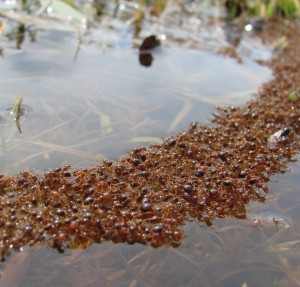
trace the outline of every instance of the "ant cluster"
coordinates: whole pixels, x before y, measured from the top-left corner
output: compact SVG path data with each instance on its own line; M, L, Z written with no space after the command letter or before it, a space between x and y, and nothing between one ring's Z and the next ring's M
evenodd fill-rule
M218 108L211 126L204 126L193 122L188 130L166 139L162 144L133 149L129 154L116 162L104 161L98 166L92 168L75 170L66 166L41 174L22 172L15 177L0 175L0 249L3 260L11 249L19 249L25 244L31 246L38 242L46 241L60 252L67 248L83 248L93 243L108 240L119 242L150 244L154 247L165 246L179 246L183 238L183 227L186 220L195 220L211 225L214 218L227 216L241 218L246 217L246 204L252 200L264 201L268 188L266 184L271 174L285 171L286 163L299 151L299 142L297 136L299 132L300 108L299 96L291 101L288 96L295 85L300 86L299 72L300 60L295 51L299 51L299 35L290 39L285 51L271 63L275 73L275 79L264 86L257 100L250 101L245 107Z

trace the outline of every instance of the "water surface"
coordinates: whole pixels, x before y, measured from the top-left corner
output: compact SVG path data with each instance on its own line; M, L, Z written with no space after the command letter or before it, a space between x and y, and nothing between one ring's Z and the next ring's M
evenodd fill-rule
M132 48L110 49L97 45L83 45L76 60L74 58L77 43L74 34L54 31L41 32L36 43L26 42L21 50L8 49L0 63L1 81L1 113L4 114L7 107L11 106L22 90L25 94L22 102L32 108L22 121L22 134L18 133L14 127L0 126L0 134L2 138L0 172L13 174L23 169L41 171L59 166L66 163L81 167L94 166L101 158L117 159L133 147L160 141L168 135L183 129L192 121L207 122L211 115L213 105L239 105L256 94L258 87L272 75L267 68L259 65L255 61L246 58L243 64L224 55L211 53L198 49L190 49L178 47L170 47L165 43L153 52L154 60L152 66L147 68L139 64L137 50Z

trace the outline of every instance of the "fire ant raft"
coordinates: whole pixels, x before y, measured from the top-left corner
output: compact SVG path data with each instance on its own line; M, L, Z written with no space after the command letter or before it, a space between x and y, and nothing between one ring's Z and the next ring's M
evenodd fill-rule
M117 162L104 161L98 166L87 169L73 169L68 166L61 167L43 174L36 174L26 171L14 176L0 175L0 250L3 261L11 249L19 250L25 245L32 246L37 243L45 241L61 253L67 248L83 248L107 240L118 242L149 244L154 247L180 245L184 236L184 225L187 220L195 220L211 225L216 217L228 217L245 218L247 202L254 200L263 202L268 192L267 184L270 175L284 171L287 163L299 152L300 110L300 98L289 100L288 93L296 85L300 86L299 73L293 72L300 68L300 58L294 55L299 48L297 29L287 34L288 44L284 51L271 63L275 76L273 81L264 85L257 99L249 102L243 107L220 108L218 116L214 118L209 126L192 123L186 131L168 138L160 144L135 149ZM275 225L281 225L281 220L274 217L273 221ZM256 218L258 223L263 220Z

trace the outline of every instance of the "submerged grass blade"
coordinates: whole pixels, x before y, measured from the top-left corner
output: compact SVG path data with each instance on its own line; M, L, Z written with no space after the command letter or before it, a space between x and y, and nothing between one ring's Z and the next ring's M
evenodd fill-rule
M185 101L181 109L172 122L169 128L169 132L173 131L182 121L189 113L193 107L194 105L191 101L187 100L188 101Z
M22 105L23 95L24 93L22 92L18 99L15 102L13 108L10 113L15 122L17 128L20 133L22 132L21 129L20 122L20 118L22 114L21 105Z
M150 143L155 143L159 144L163 142L164 141L160 138L156 137L134 137L129 141L132 142L136 143L141 143L148 142L146 143L152 142Z
M15 102L13 108L11 112L11 114L14 118L14 120L18 120L20 118L21 114L21 107L23 96L24 93L22 92L18 99Z
M82 44L82 37L81 32L79 27L77 27L77 45L76 50L74 56L74 61L76 61L78 57Z
M275 244L272 245L267 247L267 251L278 252L285 252L289 251L290 252L297 253L297 255L298 257L300 253L300 249L296 248L298 247L294 245L299 245L300 241L300 240L295 240L293 241L286 242Z

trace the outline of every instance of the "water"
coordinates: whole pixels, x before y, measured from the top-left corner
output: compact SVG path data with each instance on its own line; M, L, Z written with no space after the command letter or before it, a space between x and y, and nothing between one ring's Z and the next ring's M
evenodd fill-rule
M1 84L1 118L0 125L1 143L1 173L12 174L25 169L40 172L68 163L76 167L87 167L95 165L101 158L117 159L133 147L160 141L168 135L186 127L188 123L195 120L204 123L209 123L213 105L241 105L255 94L261 84L271 77L271 72L266 68L255 63L256 53L249 55L254 44L250 41L240 46L245 52L243 65L234 59L208 51L207 47L183 47L179 45L169 45L167 41L153 53L154 60L150 68L139 65L138 50L132 49L128 39L120 37L101 38L96 44L83 44L75 61L74 57L77 47L76 34L54 31L38 32L37 42L25 41L22 50L6 49L4 58L0 60ZM249 203L248 218L243 220L229 218L217 219L211 228L195 222L187 222L185 228L186 238L178 248L154 248L140 245L115 244L108 242L93 245L84 250L68 250L63 254L42 244L33 248L25 247L22 252L13 254L2 264L0 286L140 286L299 286L299 205L300 199L298 189L299 164L293 162L288 173L272 177L268 185L270 192L266 203ZM6 122L7 111L22 90L25 94L23 102L29 107L21 122L22 133L18 132L14 124ZM114 43L112 49L102 43Z
M117 49L107 49L94 45L83 45L75 61L74 56L76 49L76 35L63 32L47 31L41 33L35 43L26 40L22 50L8 49L4 57L0 62L1 81L1 109L2 113L13 103L20 93L24 91L23 103L32 109L21 122L21 134L12 126L7 137L7 127L0 126L0 134L2 138L0 171L4 173L14 174L24 169L42 171L67 163L82 167L94 166L101 158L117 159L132 147L160 141L168 135L185 128L189 122L196 120L205 123L211 117L212 107L216 105L239 105L254 95L262 82L270 77L271 73L268 69L246 58L243 65L225 56L197 49L170 47L163 43L153 54L154 60L152 66L147 68L139 64L138 51L131 48Z

